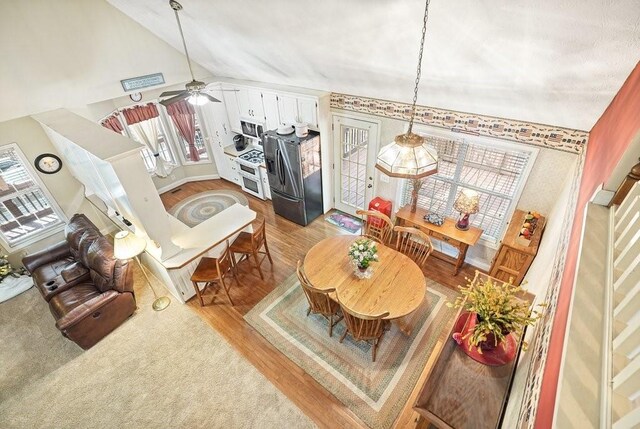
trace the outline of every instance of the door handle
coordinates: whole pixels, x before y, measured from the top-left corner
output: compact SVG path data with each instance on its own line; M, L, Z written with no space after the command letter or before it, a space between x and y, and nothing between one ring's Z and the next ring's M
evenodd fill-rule
M283 159L282 158L282 154L283 153L279 152L280 160L280 164L279 162L280 168L279 175L280 177L280 181L283 187L284 185L285 187L285 176L284 172L285 172Z

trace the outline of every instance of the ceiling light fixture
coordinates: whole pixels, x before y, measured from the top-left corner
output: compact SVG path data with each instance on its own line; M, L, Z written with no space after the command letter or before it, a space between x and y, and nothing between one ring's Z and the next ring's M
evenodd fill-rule
M166 106L185 99L190 103L194 105L203 105L210 101L215 102L219 102L221 101L203 92L202 92L207 85L203 82L195 80L190 59L187 48L180 20L178 12L183 9L181 4L174 0L170 0L169 3L171 7L174 11L181 37L192 81L185 85L185 90L171 91L167 91L160 94L160 98L171 96L171 98L160 101L160 103Z
M421 68L428 16L428 9L430 0L426 0L423 21L422 35L420 45L418 62L411 113L408 129L406 133L395 137L393 142L385 146L379 151L376 162L376 168L391 177L414 179L414 194L412 200L412 211L415 211L415 203L417 199L417 192L415 188L415 182L437 172L438 164L438 155L436 149L428 145L424 137L412 132L416 110L419 83L421 74Z

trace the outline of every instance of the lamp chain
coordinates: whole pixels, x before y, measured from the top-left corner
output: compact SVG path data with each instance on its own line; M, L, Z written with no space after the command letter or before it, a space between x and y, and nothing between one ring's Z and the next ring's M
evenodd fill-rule
M428 9L430 0L426 0L423 21L422 33L420 45L419 54L416 77L415 82L414 94L411 113L407 135L411 133L414 120L415 113L418 94L419 83L421 75L421 69L423 54L426 32L426 28L428 17Z

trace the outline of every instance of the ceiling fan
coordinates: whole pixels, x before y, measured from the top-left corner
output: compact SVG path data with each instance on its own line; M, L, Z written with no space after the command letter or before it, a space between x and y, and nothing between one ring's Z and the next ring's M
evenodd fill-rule
M183 9L181 4L174 0L170 0L169 3L175 14L189 68L192 79L192 81L187 83L184 90L166 91L160 94L160 98L167 97L172 97L160 101L160 104L167 106L182 100L187 99L188 102L195 105L202 105L210 101L213 102L219 102L221 101L201 91L207 86L204 82L195 80L182 28L178 12Z

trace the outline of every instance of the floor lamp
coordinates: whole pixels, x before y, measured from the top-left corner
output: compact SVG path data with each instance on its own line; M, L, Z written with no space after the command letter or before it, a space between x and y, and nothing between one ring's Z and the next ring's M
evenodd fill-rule
M127 231L120 231L115 235L114 242L114 254L115 258L123 260L135 259L139 266L146 280L154 295L155 299L152 306L155 311L160 311L165 309L171 302L169 297L165 296L159 297L154 289L144 268L139 259L139 255L146 249L147 241Z

